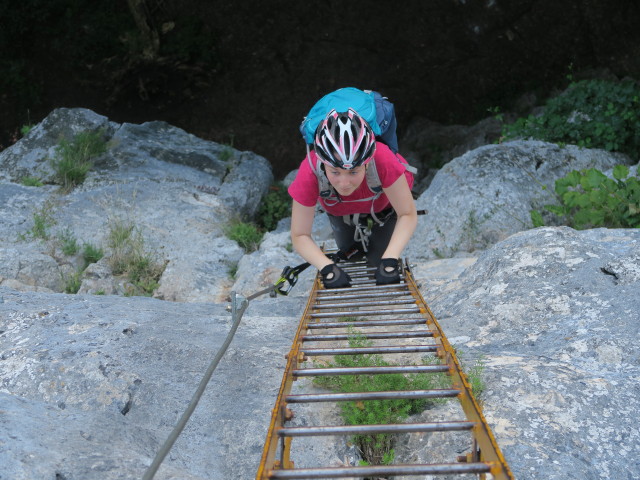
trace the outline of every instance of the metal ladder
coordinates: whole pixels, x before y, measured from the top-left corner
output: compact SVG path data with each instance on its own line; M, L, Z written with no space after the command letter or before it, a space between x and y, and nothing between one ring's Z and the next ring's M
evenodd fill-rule
M372 270L363 261L339 264L352 277L352 287L345 289L324 289L319 276L316 278L289 354L281 385L272 415L256 480L280 479L355 478L381 478L391 476L448 475L476 474L479 479L492 478L498 480L514 478L485 419L453 349L423 298L405 260L400 284L376 287ZM296 469L290 457L293 438L316 436L398 434L420 432L455 432L470 431L470 453L461 457L452 452L452 463L406 464L304 468ZM332 425L295 427L286 425L295 416L289 406L293 404L391 399L431 399L436 398L457 398L465 417L436 422L383 425ZM413 374L445 374L450 381L448 388L422 390L345 393L292 394L292 385L297 378L324 375L373 375L390 373ZM425 353L431 353L441 361L431 365L420 365L413 361L405 364L374 367L346 367L307 368L305 362L311 357L365 354L388 356L402 354L403 360L413 355L420 364ZM349 338L345 318L368 340L382 345L352 348L346 343Z

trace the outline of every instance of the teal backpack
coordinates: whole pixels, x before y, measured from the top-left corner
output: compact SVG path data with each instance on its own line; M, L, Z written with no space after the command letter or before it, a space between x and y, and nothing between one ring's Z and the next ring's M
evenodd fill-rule
M307 147L307 158L312 170L318 179L320 196L327 204L340 202L344 201L337 194L329 182L319 160L315 166L310 158L309 152L314 143L316 128L329 112L334 109L339 112L343 112L351 108L368 122L376 136L376 140L386 144L394 154L398 154L398 144L396 130L397 123L393 104L379 93L371 90L362 90L352 87L348 87L339 89L324 96L313 106L300 125L300 130ZM371 216L377 223L382 224L373 211L375 201L383 192L381 183L374 161L370 161L368 165L365 179L373 196L355 201L371 201ZM410 165L404 164L407 170L415 174L417 170Z
M388 99L377 92L369 90L362 90L352 87L345 87L330 93L321 98L311 109L300 125L300 131L307 145L312 145L314 142L315 132L318 125L333 108L339 112L346 112L350 107L354 110L369 123L378 141L386 144L394 153L398 153L398 144L396 130L397 124L395 116L394 106Z

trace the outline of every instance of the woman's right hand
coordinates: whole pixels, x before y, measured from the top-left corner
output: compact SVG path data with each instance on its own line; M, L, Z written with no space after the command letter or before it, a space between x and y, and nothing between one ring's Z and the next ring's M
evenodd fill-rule
M343 288L351 286L351 277L335 263L332 263L327 265L320 270L324 287L327 288Z

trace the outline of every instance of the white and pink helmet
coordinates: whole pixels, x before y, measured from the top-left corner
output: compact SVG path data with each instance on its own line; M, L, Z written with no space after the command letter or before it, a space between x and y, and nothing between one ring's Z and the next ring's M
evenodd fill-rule
M346 112L338 112L334 109L328 113L324 120L319 124L316 130L314 146L316 154L323 163L343 169L352 169L360 165L368 163L373 157L375 150L375 136L369 124L354 110L350 109Z

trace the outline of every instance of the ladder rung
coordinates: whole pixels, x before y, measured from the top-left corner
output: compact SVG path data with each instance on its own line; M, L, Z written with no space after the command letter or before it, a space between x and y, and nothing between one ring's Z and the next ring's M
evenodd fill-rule
M448 372L450 368L446 365L395 365L391 366L367 367L341 367L319 368L297 369L292 371L294 376L317 376L340 375L357 375L372 374L421 373L431 373Z
M471 430L476 424L473 422L453 421L451 422L437 422L423 423L401 424L365 425L351 425L329 426L303 427L286 427L278 430L278 436L285 437L321 436L338 435L375 434L391 434L421 432L428 433L437 432L460 431Z
M378 293L363 293L359 294L351 294L337 295L318 297L317 300L319 301L336 300L350 300L370 298L380 298L382 294ZM393 296L410 296L410 292L406 291L395 291L391 292L387 292L383 295L388 297Z
M366 327L370 326L411 325L424 325L427 321L423 318L418 318L416 319L396 319L372 321L364 321L360 320L341 322L320 322L310 323L305 326L309 329L334 328L346 328L350 326Z
M405 338L412 338L433 337L433 332L426 330L414 330L416 331L394 332L372 332L365 334L360 334L357 336L367 339L382 339ZM301 337L301 341L329 341L348 340L353 337L353 335L345 334L335 334L331 335L327 334L325 335L305 335Z
M411 353L414 352L437 352L439 347L438 345L409 345L407 346L390 346L368 347L340 348L302 348L301 351L308 356L331 355L346 355L369 354Z
M358 271L362 270L371 271L375 271L376 269L375 267L369 266L366 264L352 264L351 266L347 265L339 265L342 270L347 271Z
M371 274L369 273L374 271L374 269L346 269L343 271L348 272L352 279L357 278L364 277L370 279L371 279Z
M306 394L294 395L288 395L285 399L287 403L304 403L321 402L378 400L395 399L412 399L457 397L460 391L456 389L434 389L432 390L394 391L368 392L340 393Z
M429 464L397 465L350 467L315 468L284 470L270 470L268 477L275 479L304 479L327 478L344 478L373 477L377 478L395 475L433 475L490 473L490 464L478 462L473 463Z
M413 308L398 309L380 310L368 310L350 311L330 313L313 313L308 316L315 318L327 318L355 316L382 315L387 315L391 314L395 315L403 313L420 313L420 307Z
M407 287L406 284L402 284L380 285L375 285L364 287L356 287L328 289L323 289L317 291L319 297L329 296L335 293L349 293L367 291L390 290L394 290L400 288L406 291Z
M366 307L377 306L404 305L411 304L415 304L415 299L411 298L406 299L394 300L385 300L365 302L349 303L316 304L313 308L316 309L324 309L347 308L356 308L362 306Z

